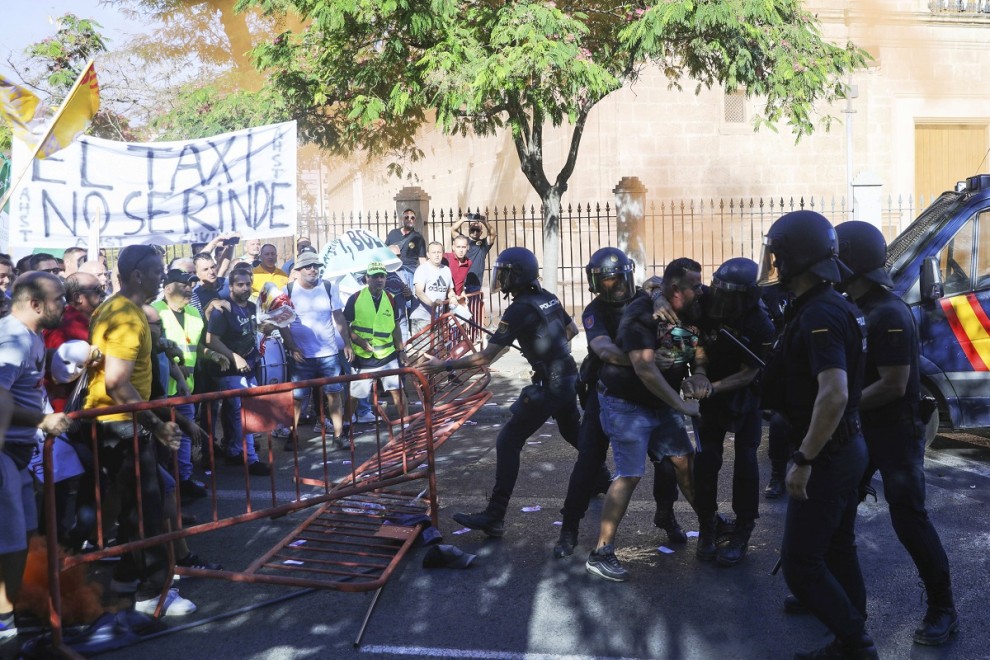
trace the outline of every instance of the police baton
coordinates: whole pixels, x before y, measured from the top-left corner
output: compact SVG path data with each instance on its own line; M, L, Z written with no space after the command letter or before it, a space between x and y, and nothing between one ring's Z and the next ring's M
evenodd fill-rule
M464 318L455 314L454 315L458 321L462 322L472 327L480 330L490 336L495 336L495 333L482 326L471 319ZM514 344L509 344L509 347L514 348L522 353L522 348Z
M744 344L731 333L724 328L719 328L719 334L727 338L738 348L742 351L761 368L765 368L766 363L754 353Z

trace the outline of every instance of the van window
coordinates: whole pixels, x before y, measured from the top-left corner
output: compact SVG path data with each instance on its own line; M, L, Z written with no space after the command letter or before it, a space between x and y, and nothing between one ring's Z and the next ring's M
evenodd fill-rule
M975 217L965 223L939 254L939 263L946 297L968 292L972 290L972 281L973 265L972 261L974 229L976 225Z
M983 290L990 289L990 210L984 210L979 215L977 231L977 243L978 247L977 251L976 272L976 290Z

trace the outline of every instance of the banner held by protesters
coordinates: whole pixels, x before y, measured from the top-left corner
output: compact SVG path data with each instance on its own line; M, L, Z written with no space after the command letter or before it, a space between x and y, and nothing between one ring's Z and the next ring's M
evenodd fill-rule
M154 143L125 143L84 136L56 156L32 162L30 173L14 191L10 232L11 247L31 248L43 241L46 246L63 247L85 244L91 224L98 223L101 245L111 247L135 244L175 244L210 241L218 233L236 231L263 238L291 235L296 227L296 122L284 122L196 140ZM15 171L21 156L15 148Z

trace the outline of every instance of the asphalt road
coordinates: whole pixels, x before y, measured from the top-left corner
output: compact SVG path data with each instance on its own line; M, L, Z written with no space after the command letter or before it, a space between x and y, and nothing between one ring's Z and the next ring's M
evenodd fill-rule
M423 549L415 550L384 589L373 612L360 648L353 645L373 595L330 591L302 592L290 588L187 579L178 583L182 594L200 605L196 614L168 619L169 631L138 645L101 657L114 658L384 658L417 657L524 659L551 658L790 658L794 651L815 648L828 642L824 627L809 617L786 615L780 606L787 591L782 576L768 575L778 557L786 500L765 501L747 558L736 568L724 568L695 560L693 538L670 554L658 551L666 535L651 526L653 507L647 482L642 484L618 535L619 556L633 576L629 583L608 583L586 574L584 561L597 536L601 499L593 501L574 557L558 561L550 554L558 533L559 509L575 454L548 423L524 450L522 469L503 540L488 540L478 532L457 534L452 512L482 509L494 476L494 438L528 372L513 353L494 366L493 401L443 447L437 467L444 541L478 556L470 569L423 569ZM929 452L926 467L929 508L950 558L961 621L960 632L943 648L914 646L910 638L926 607L914 567L892 532L884 501L862 504L857 525L859 552L868 588L869 630L884 658L990 658L987 612L990 499L990 449L947 438L940 438ZM191 541L196 552L231 569L243 567L286 534L302 515L214 532ZM732 462L729 445L720 488L721 510L726 511ZM697 529L697 520L683 500L675 508L686 529ZM224 474L220 494L233 506L237 497L233 477ZM769 472L764 443L760 454L764 481ZM323 462L314 450L307 450L311 466Z

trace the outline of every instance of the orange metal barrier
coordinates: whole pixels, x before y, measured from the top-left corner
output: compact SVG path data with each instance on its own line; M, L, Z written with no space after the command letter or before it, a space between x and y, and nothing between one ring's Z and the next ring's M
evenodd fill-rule
M202 394L72 413L73 418L84 422L113 413L168 408L184 403L207 403L236 396L242 399L243 434L260 433L267 438L267 459L273 469L269 478L270 504L258 509L253 500L244 444L244 510L221 516L218 505L216 459L210 405L206 405L210 475L210 520L184 528L179 487L175 487L176 528L150 537L145 534L143 516L138 516L138 540L107 547L100 483L96 478L94 493L97 517L96 550L63 557L58 547L53 455L54 438L48 437L44 445L45 504L49 578L49 610L55 648L70 656L74 653L63 643L60 574L71 567L153 546L166 544L170 575L176 574L243 582L362 591L381 589L426 524L425 517L437 525L435 450L490 399L488 370L476 369L426 376L415 368L408 368ZM292 390L399 374L412 382L424 409L403 418L387 416L387 407L377 399L377 388L372 388L374 406L379 412L372 450L349 441L350 467L342 474L330 474L323 396L320 399L322 474L316 478L302 474L297 430L293 424ZM267 518L282 516L304 509L315 509L292 532L242 571L176 568L168 542ZM406 345L411 365L426 353L445 360L475 350L466 327L448 313ZM292 456L294 496L288 499L277 490L276 456L271 433L279 423L292 428ZM140 465L137 455L140 440L136 424L132 425L137 508L141 511ZM88 435L95 461L94 474L100 474L97 426L90 422ZM173 456L171 474L179 482L177 457ZM162 603L172 582L168 578L162 592ZM304 493L303 486L317 489Z

